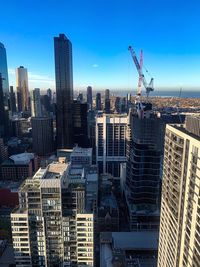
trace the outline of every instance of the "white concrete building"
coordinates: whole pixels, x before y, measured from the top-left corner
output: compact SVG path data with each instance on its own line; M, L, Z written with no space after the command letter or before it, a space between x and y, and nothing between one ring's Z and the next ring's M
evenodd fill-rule
M100 173L111 173L115 177L120 177L120 163L125 162L126 160L126 138L127 118L127 114L103 114L101 115L97 115L96 120L96 160L99 167Z

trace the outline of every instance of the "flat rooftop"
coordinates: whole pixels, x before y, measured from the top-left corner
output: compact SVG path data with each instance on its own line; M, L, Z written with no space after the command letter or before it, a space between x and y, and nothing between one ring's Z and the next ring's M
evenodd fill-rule
M158 231L140 231L136 232L114 232L112 233L113 243L114 248L121 248L127 250L154 250L158 249L158 245L159 235Z

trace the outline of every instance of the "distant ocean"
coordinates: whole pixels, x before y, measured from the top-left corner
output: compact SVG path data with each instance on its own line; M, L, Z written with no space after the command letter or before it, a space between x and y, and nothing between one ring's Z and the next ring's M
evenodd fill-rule
M180 91L155 91L150 93L150 97L157 97L155 96L162 97L179 97L180 93ZM181 95L182 98L200 98L200 91L186 91L182 90ZM111 89L111 95L112 93L118 96L126 96L129 92L132 96L136 95L136 91L112 91ZM143 90L142 95L145 96L145 92Z

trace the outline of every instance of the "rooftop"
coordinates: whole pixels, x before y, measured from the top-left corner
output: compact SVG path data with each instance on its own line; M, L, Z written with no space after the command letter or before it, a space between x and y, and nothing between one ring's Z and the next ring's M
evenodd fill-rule
M13 160L16 165L24 164L28 164L33 158L34 160L34 154L32 153L20 153L22 154L18 154L10 156L10 159Z
M139 231L137 232L114 232L112 233L113 243L113 247L116 248L121 248L127 250L154 250L158 249L158 242L159 236L158 231Z

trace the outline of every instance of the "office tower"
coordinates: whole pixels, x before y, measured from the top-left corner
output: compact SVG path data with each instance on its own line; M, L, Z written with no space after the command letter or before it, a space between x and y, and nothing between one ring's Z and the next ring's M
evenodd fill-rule
M86 180L83 169L73 169L70 163L60 163L56 162L51 164L45 169L39 169L32 179L27 179L21 186L19 190L19 207L12 211L11 217L13 246L15 254L16 267L22 266L26 260L26 266L69 266L73 267L78 266L94 266L94 216L92 211L88 212L87 208L85 195L86 191Z
M87 88L87 101L88 107L91 111L92 109L92 88L93 87L89 86Z
M161 213L160 224L159 247L158 258L158 267L162 267L175 266L179 267L186 266L200 266L200 248L199 244L200 228L199 224L200 218L199 210L200 210L199 192L200 178L199 162L200 154L200 117L186 117L186 123L184 128L179 125L166 125L163 177L162 190Z
M96 110L101 110L102 109L101 106L101 93L97 93L96 96Z
M72 45L70 41L64 34L60 34L59 37L55 37L54 40L55 65L56 90L56 118L57 140L57 148L73 148L73 125L72 118L73 114L72 110L73 94L73 79L72 56Z
M96 160L98 164L100 173L110 173L115 177L119 177L120 171L120 163L125 162L126 160L126 137L127 119L127 115L109 114L104 114L102 115L97 115L96 120Z
M78 145L80 147L88 147L89 143L88 136L88 127L87 114L87 110L88 104L86 103L82 103L77 101L73 101L73 127L74 139L74 143Z
M148 114L144 111L146 118L139 118L137 112L129 113L127 132L127 144L126 155L127 159L126 164L126 170L125 195L128 208L129 216L130 230L134 230L155 229L159 227L159 201L161 177L161 168L163 151L164 129L164 125L160 119L149 110L147 110ZM150 103L146 104L150 106Z
M120 113L125 113L127 111L126 106L126 99L127 98L124 97L120 98L120 104L119 105Z
M131 109L131 94L129 94L131 93L127 94L127 112L128 114L130 107Z
M41 95L40 100L41 98L41 105L42 115L47 117L50 116L51 110L52 110L51 105L50 99L48 95Z
M13 89L13 86L10 86L9 100L10 104L10 109L12 113L12 114L16 112L16 100L15 93Z
M80 92L77 97L77 101L80 102L84 101L83 100L83 93Z
M7 109L8 105L9 91L9 87L8 74L7 61L6 50L3 44L1 42L0 44L0 72L3 80L2 81L3 98L4 100L5 109Z
M47 95L49 98L51 104L52 102L52 91L49 87L49 89L47 89Z
M0 72L0 137L4 137L5 135L5 113L4 98L3 91L2 80L2 76Z
M31 90L31 113L32 117L41 117L42 115L41 103L40 96L40 90L39 88L35 88L32 92Z
M17 95L18 111L21 112L29 111L29 97L28 84L28 80L27 69L22 66L16 68L16 83Z
M118 114L120 111L120 97L116 97L115 102L115 109L117 112Z
M9 126L9 115L8 113L9 109L8 105L9 91L8 72L7 65L7 61L6 50L3 44L1 42L0 44L0 137L4 137L5 138L9 136L10 129Z
M33 146L33 150L37 155L42 156L50 155L54 150L53 130L53 119L49 117L32 117L31 120L32 130Z
M105 92L105 108L104 109L106 114L109 114L110 112L110 101L109 94L110 96L109 89L106 89Z

